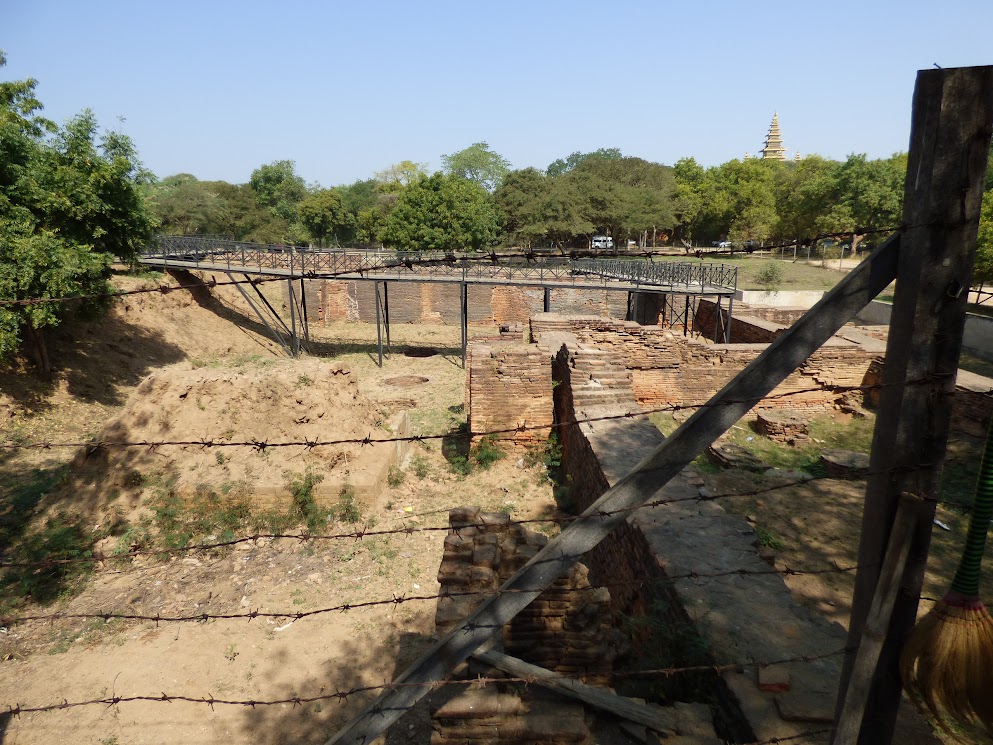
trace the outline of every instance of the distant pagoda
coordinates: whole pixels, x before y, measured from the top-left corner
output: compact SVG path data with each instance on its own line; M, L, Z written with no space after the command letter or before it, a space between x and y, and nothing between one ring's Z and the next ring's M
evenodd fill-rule
M774 114L767 136L764 148L760 151L762 159L786 160L786 149L783 144L779 126L778 116L778 112Z

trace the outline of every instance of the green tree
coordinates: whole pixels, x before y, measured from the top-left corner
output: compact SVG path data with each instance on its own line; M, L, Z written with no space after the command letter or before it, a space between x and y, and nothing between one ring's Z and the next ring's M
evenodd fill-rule
M510 169L510 162L490 149L486 142L479 142L450 155L442 155L443 170L449 175L456 176L479 184L489 192L494 191L501 183L503 179Z
M973 284L983 284L993 282L993 187L985 192L982 203L977 244L977 250L973 273Z
M280 160L259 167L252 172L249 183L256 196L258 203L271 209L275 215L291 223L297 220L297 205L307 195L308 191L304 179L295 173L295 162L288 160Z
M775 231L778 236L785 240L806 238L818 233L818 222L834 194L834 174L839 164L813 154L781 170L774 187L776 207L779 222Z
M147 190L148 205L158 222L162 233L181 235L235 233L225 229L227 221L227 205L216 189L206 182L202 182L189 174L177 174L150 185Z
M35 80L0 84L0 300L54 297L74 297L107 292L112 260L133 261L139 248L150 239L153 223L140 191L147 178L129 138L119 133L105 133L99 138L94 114L86 110L59 129L35 114L42 106L34 96ZM25 334L31 343L29 348L44 376L52 374L44 330L61 322L69 308L63 302L20 306L0 306L0 357L7 357L18 348ZM82 310L98 308L100 302L82 298L77 307ZM0 66L6 58L0 53Z
M407 185L414 182L427 175L427 164L418 163L408 160L404 160L374 174L374 180L379 184L382 191L387 192L395 192Z
M617 160L623 157L622 152L617 148L602 148L589 153L574 152L564 159L561 158L554 161L547 167L546 174L551 177L557 177L569 172L587 160Z
M542 172L534 168L510 171L494 194L494 202L502 212L504 229L510 238L525 247L529 247L543 240L548 234L548 208L554 185Z
M396 202L380 231L380 237L384 244L403 250L436 249L478 249L495 243L499 230L498 213L485 189L477 183L461 178L436 173L408 185L400 191Z
M323 189L315 192L302 200L298 206L298 210L301 222L312 238L317 242L318 246L323 246L327 239L334 236L344 230L353 228L355 224L355 217L345 207L337 189Z
M831 190L828 194L826 208L817 221L817 227L821 232L836 233L851 232L859 240L865 231L877 230L899 225L902 215L902 203L907 162L905 154L897 154L886 160L869 161L864 154L849 156L845 162L838 164L832 176L833 182Z
M584 202L586 215L596 228L609 234L617 241L635 238L644 244L650 234L654 238L661 231L671 229L674 224L673 195L675 185L672 168L633 157L617 158L586 158L562 178L575 184Z
M705 170L691 157L680 159L673 167L674 178L676 183L673 195L673 209L676 235L690 241L694 236L694 229L696 221L704 206L703 186L705 178Z

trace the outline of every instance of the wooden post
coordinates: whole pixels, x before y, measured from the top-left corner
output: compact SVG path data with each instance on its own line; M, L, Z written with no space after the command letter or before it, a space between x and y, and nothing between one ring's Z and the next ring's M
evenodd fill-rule
M973 261L993 113L993 66L919 71L915 90L898 273L872 449L863 520L848 647L857 649L871 606L901 491L915 494L926 500L917 507L910 553L862 721L859 744L890 744L902 689L898 668L899 653L906 634L915 622L930 538L951 412L949 396L953 394ZM844 702L856 653L849 651L837 701Z

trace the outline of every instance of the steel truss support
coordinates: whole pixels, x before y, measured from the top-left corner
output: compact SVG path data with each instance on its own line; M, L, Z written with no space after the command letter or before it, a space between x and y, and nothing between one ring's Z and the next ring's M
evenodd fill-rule
M245 290L242 283L235 281L232 273L226 272L227 276L233 281L235 286L253 311L265 325L273 339L286 351L289 356L294 356L292 341L294 336L275 310L247 274L243 275L249 287L253 289L258 298L263 303L259 307ZM262 309L268 310L268 318L266 313ZM280 332L279 326L285 334Z
M374 282L375 292L375 299L377 332L378 366L382 368L384 352L383 333L385 327L386 344L385 346L387 355L391 353L390 328L388 298L388 283L384 281L382 290L381 292L379 280Z
M461 337L462 362L464 369L466 365L468 334L468 284L463 282L460 286L460 301L461 311L460 315Z

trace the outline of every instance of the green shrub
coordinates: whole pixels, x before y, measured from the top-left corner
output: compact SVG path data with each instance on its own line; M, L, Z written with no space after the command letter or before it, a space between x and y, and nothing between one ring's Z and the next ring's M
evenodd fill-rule
M480 439L470 450L470 457L473 462L481 468L485 470L489 468L494 463L506 457L506 453L498 444L494 438L489 435Z
M86 521L80 516L61 512L39 529L25 536L12 556L18 561L34 563L35 562L81 559L91 557L95 536L87 530ZM92 565L88 562L81 562L37 567L12 568L2 579L6 591L18 596L30 597L37 602L45 604L53 602L78 579L92 572Z
M542 443L532 446L525 452L524 461L526 466L531 467L542 465L553 475L557 473L561 466L562 460L562 447L557 433L553 432L549 436L547 440Z
M304 519L310 532L316 532L323 528L327 525L329 515L327 511L319 508L314 499L314 487L323 480L323 475L315 473L308 467L303 474L294 474L289 484L289 489L292 495L294 507L299 516Z
M411 458L410 465L415 475L420 479L424 479L428 475L430 468L429 461L423 455L417 454Z
M449 462L452 472L462 476L467 476L472 472L473 467L469 457L460 455L453 455L449 457Z
M388 472L387 478L387 482L390 487L397 487L403 484L406 478L406 473L400 468L394 465L391 465Z
M778 262L770 262L765 265L756 276L756 281L768 292L775 292L781 285L784 277L784 273L783 269Z
M361 520L361 513L356 503L356 496L353 485L345 483L341 488L338 501L332 509L331 513L334 519L343 522L355 524Z

